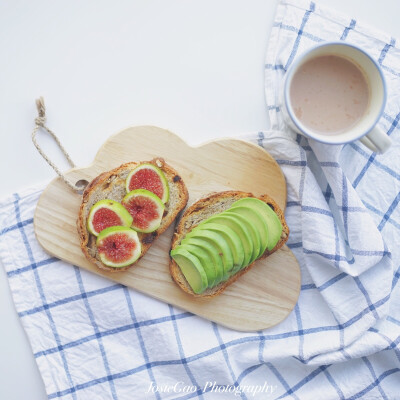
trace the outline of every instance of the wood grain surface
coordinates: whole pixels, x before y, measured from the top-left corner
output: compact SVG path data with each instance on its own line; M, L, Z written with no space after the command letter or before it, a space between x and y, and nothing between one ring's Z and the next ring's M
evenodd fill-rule
M296 258L286 246L266 259L258 261L251 270L226 289L222 295L207 300L193 298L182 291L172 280L168 271L170 246L174 225L170 227L154 244L140 262L127 271L114 273L101 270L87 261L80 249L76 223L81 196L67 187L60 179L56 178L49 184L40 197L35 213L34 222L35 231L38 241L48 253L70 263L130 287L222 325L241 331L254 331L274 326L286 318L296 304L300 289L300 270ZM230 138L212 141L197 147L191 147L171 132L152 126L131 127L110 137L98 152L93 163L89 167L72 169L65 174L74 183L82 179L90 181L99 174L130 161L144 161L161 156L180 174L187 186L190 195L189 204L210 192L230 189L248 191L258 195L268 193L284 210L286 202L286 185L284 177L277 163L264 149L249 142Z

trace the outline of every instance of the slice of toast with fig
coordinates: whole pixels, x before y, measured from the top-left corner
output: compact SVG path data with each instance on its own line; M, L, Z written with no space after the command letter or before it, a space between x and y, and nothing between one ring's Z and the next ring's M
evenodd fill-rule
M77 227L82 251L87 259L100 268L110 271L123 271L131 267L146 253L153 243L173 222L181 210L186 206L188 199L188 191L178 172L169 165L161 158L156 158L150 161L126 163L112 170L105 172L94 178L84 191L77 221Z
M183 213L175 229L172 241L171 251L170 272L173 279L182 290L195 297L209 298L221 294L227 287L252 268L258 260L267 257L282 247L288 239L289 229L285 221L284 214L276 202L268 195L255 196L251 193L239 191L226 191L212 194L195 202Z

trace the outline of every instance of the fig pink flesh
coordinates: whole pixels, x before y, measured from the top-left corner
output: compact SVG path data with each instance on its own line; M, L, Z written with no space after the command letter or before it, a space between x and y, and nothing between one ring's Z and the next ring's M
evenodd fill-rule
M96 232L100 232L106 228L113 226L118 226L123 224L120 217L113 211L107 208L104 207L99 209L94 213L92 224Z
M160 178L157 173L153 170L149 168L143 168L136 172L131 178L129 184L129 190L131 191L137 189L145 189L153 193L162 199L164 193L164 189L163 184Z
M98 246L98 251L106 256L108 260L114 263L121 263L128 259L132 256L137 245L135 241L128 235L123 233L117 233L110 235L103 239L100 246Z
M147 229L149 226L151 221L159 217L157 206L152 200L144 196L138 196L134 197L124 204L125 207L129 212L133 218L133 224L140 229Z

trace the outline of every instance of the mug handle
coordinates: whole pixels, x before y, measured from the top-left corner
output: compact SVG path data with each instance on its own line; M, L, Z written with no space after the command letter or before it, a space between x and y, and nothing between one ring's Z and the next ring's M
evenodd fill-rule
M392 142L388 135L381 129L376 126L366 135L359 139L364 145L374 152L379 153L383 153L391 146Z

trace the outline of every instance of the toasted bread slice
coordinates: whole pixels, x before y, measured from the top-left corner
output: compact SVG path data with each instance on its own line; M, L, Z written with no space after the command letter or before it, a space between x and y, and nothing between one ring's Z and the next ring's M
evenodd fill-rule
M81 249L88 260L98 266L99 268L111 271L122 271L128 269L138 261L145 254L152 244L170 225L175 219L180 211L186 206L188 199L188 191L182 179L175 170L171 167L161 158L155 158L149 162L147 161L138 163L132 162L124 164L110 171L101 174L95 178L87 187L84 192L77 222L77 227L80 240ZM91 207L97 202L104 199L110 199L120 202L126 194L125 181L129 173L137 166L145 162L154 164L163 171L169 186L169 199L165 206L164 214L160 226L156 231L149 233L142 233L138 232L142 247L141 255L135 263L123 268L115 268L107 266L101 262L97 250L95 235L90 234L87 228L87 220Z
M251 269L258 260L265 258L276 251L284 245L288 239L289 229L284 218L284 213L273 199L267 195L263 195L258 197L250 193L238 191L223 191L225 192L214 193L194 203L185 211L176 227L172 240L172 249L176 248L187 234L201 222L206 219L227 209L236 201L242 198L251 197L256 197L268 204L276 214L282 223L282 233L280 239L274 248L270 251L266 250L263 255L231 277L226 281L222 282L216 286L208 289L200 294L195 294L191 288L176 262L171 257L170 266L170 272L173 279L179 286L182 290L191 295L197 297L213 297L222 293L227 287L238 279L242 275Z

